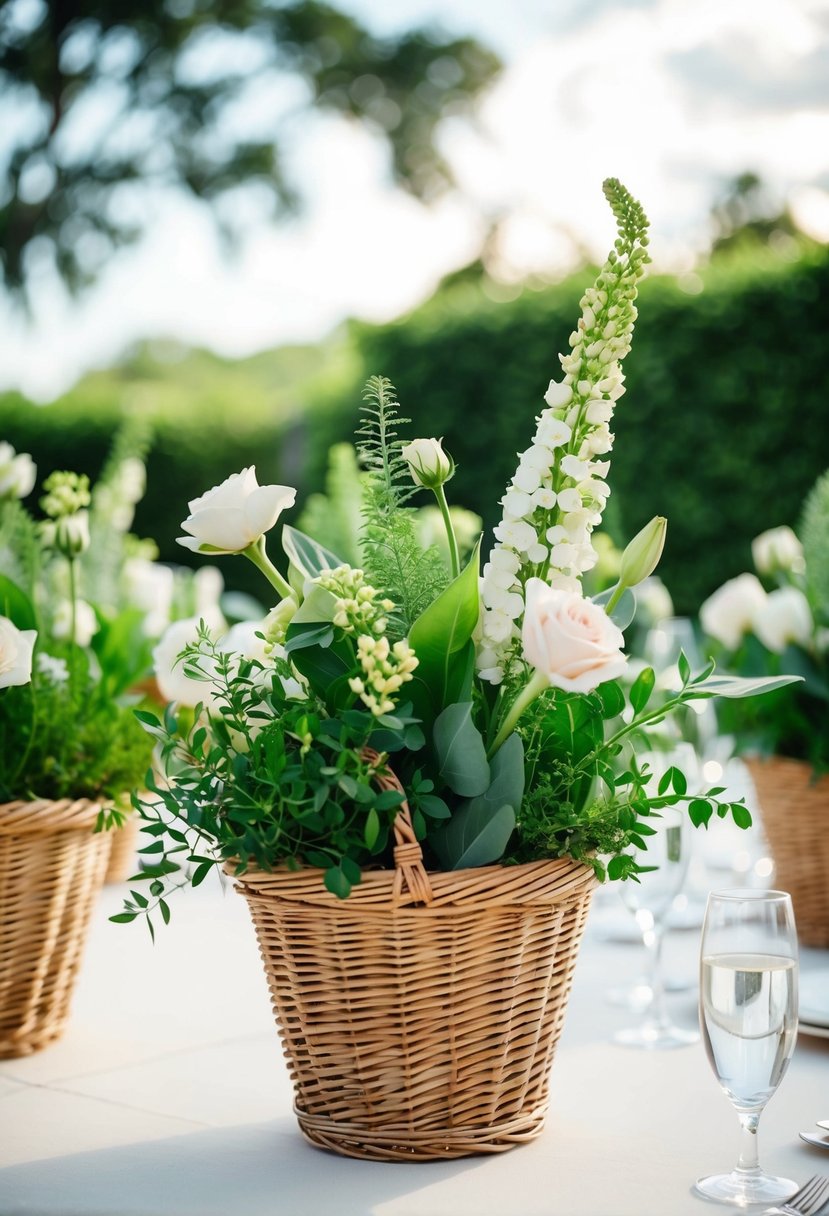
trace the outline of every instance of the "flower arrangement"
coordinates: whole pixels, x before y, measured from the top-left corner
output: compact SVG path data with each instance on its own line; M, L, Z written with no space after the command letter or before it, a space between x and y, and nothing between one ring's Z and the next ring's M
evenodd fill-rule
M43 482L42 519L36 520L21 502L34 488L36 473L31 457L3 444L0 459L0 690L0 805L16 799L83 798L109 800L125 794L143 777L151 749L133 714L135 700L127 692L150 666L150 649L141 627L142 613L97 602L94 592L103 587L93 575L102 559L97 544L112 554L112 533L119 534L111 497L106 511L109 527L105 529L87 476L55 471ZM100 826L121 825L123 809L101 811ZM140 498L144 484L124 487L122 507Z
M346 899L366 867L389 866L393 823L405 795L429 867L444 870L570 856L591 866L599 878L634 878L644 868L635 856L653 830L647 821L666 806L685 805L696 825L730 813L741 827L751 822L743 803L722 802L722 787L690 794L682 771L671 767L655 789L647 765L637 762L636 745L651 726L694 698L743 696L770 685L715 677L713 664L695 675L682 657L680 690L653 704L654 674L648 667L627 682L623 632L636 608L632 588L653 574L664 544L666 521L657 517L626 547L616 584L591 601L582 594L581 578L598 560L590 538L606 504L612 417L625 388L621 363L631 347L637 285L648 261L647 221L641 207L613 178L604 187L618 226L618 240L586 296L557 380L550 381L533 438L504 494L494 548L480 571L480 539L463 564L445 491L455 467L440 438L401 439L402 418L391 382L375 376L366 387L357 437L363 471L358 565L351 564L291 525L282 526L283 572L268 556L265 537L296 499L289 486L260 486L250 467L190 503L181 544L204 555L242 554L260 569L279 599L265 619L218 639L205 623L178 657L185 695L161 715L138 713L155 742L158 776L147 776L148 796L135 797L149 842L143 850L145 891L133 891L117 921L170 916L167 894L177 886L200 883L213 867L231 863L235 870L318 867L329 892ZM447 560L435 545L422 545L412 499L430 494L445 531ZM406 792L387 788L391 768Z
M802 681L749 704L734 704L721 713L722 725L735 736L739 750L806 761L818 772L829 771L829 473L822 475L806 499L797 535L789 526L776 527L757 536L751 545L755 573L744 573L720 586L700 607L700 620L712 654L729 670L751 677L773 676L785 671L801 675Z

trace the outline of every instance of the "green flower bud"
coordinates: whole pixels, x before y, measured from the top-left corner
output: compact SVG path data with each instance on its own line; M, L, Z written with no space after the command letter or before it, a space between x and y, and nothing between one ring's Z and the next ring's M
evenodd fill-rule
M628 544L622 556L618 586L630 588L634 587L652 574L658 565L664 546L667 527L667 518L656 516Z
M83 510L70 515L60 516L55 522L54 528L53 545L61 553L70 559L75 558L85 551L90 545L89 519L87 511Z
M455 469L454 460L442 449L442 439L430 438L426 439L416 439L402 448L402 456L408 463L413 480L419 486L434 490L441 486L453 476Z

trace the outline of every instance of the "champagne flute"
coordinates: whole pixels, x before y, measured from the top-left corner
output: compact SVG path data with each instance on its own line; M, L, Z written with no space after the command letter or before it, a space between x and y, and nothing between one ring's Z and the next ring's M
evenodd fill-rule
M661 1049L687 1045L697 1041L698 1034L675 1026L668 1014L661 968L661 958L666 919L674 899L682 885L688 865L688 849L687 832L684 813L675 807L666 807L648 823L654 828L654 835L648 837L648 848L643 857L644 863L658 867L639 876L639 881L627 880L621 884L621 899L636 918L648 956L649 971L642 1019L638 1025L614 1033L614 1041L624 1045L647 1049Z
M740 889L709 895L701 945L700 1016L707 1056L722 1088L737 1111L742 1130L742 1146L737 1166L729 1173L698 1179L694 1189L706 1198L741 1206L784 1202L798 1189L795 1181L766 1174L758 1164L757 1131L760 1115L781 1081L793 1053L797 1032L798 982L797 939L790 896L786 892Z

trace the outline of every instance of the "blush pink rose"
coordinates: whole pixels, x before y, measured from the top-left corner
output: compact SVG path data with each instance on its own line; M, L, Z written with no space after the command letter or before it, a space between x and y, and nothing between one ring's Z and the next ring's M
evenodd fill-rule
M610 619L602 608L576 592L553 589L540 579L532 578L526 583L526 602L522 638L525 657L529 663L548 678L552 686L568 691L587 693L606 681L616 678L624 672L627 660L622 651L624 640L622 632Z

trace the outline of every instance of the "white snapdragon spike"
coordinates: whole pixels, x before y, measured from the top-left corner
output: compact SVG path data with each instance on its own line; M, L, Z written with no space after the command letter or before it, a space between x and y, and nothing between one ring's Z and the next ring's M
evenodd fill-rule
M614 436L610 426L617 401L625 391L621 362L629 351L635 319L637 285L648 261L647 219L641 207L614 178L603 185L617 222L618 238L594 285L584 293L578 327L570 336L570 352L560 357L563 378L550 382L531 446L519 457L519 465L501 501L504 516L494 531L496 543L481 576L482 614L478 655L479 676L496 685L521 664L521 632L527 580L538 577L559 591L579 592L582 577L598 560L590 535L599 523L610 492L606 482Z

